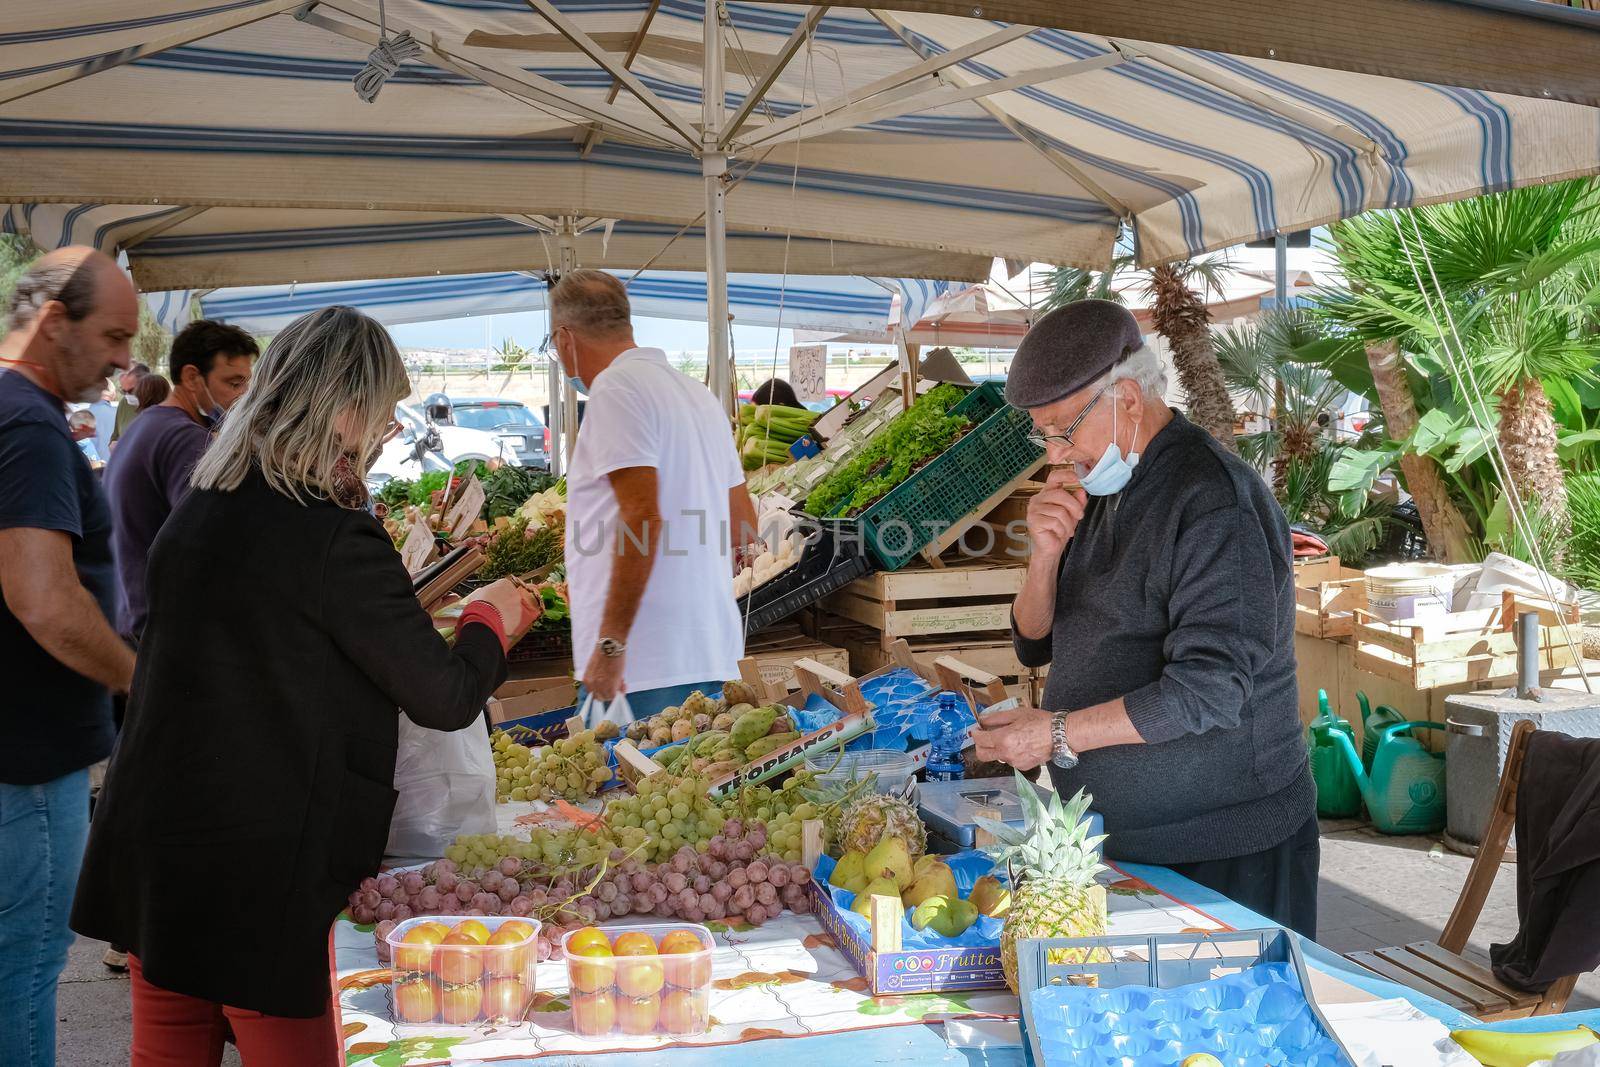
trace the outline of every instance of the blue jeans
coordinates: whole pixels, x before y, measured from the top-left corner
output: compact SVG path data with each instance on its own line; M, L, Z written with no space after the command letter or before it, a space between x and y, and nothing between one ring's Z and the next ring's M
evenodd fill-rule
M625 693L628 706L634 720L646 719L670 706L679 706L697 689L707 696L713 698L720 695L723 683L719 681L707 681ZM577 699L577 707L581 711L588 697L588 690L580 684Z
M86 768L42 784L22 786L0 783L0 880L0 1063L12 1067L51 1067L55 1062L56 1028L56 987L74 937L68 922L87 838L89 806L89 774Z

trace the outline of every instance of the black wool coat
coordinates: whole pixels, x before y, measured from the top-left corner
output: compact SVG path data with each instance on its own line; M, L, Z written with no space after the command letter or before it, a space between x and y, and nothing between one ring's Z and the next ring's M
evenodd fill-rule
M358 881L378 870L393 809L399 708L418 725L448 731L472 724L507 670L496 634L483 624L465 626L452 649L416 601L409 577L381 524L370 515L321 500L302 504L274 491L256 471L234 492L195 490L175 510L155 540L148 563L149 611L124 724L93 819L71 924L78 933L124 946L140 959L149 982L172 991L273 1015L315 1018L329 1002L329 928Z

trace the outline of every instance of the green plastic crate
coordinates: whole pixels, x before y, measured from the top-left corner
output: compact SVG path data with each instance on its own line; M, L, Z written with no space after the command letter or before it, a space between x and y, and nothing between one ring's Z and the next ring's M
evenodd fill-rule
M963 437L855 517L836 520L840 536L859 536L882 569L893 571L907 564L945 529L964 518L996 492L1040 460L1043 451L1026 440L1033 426L1028 413L1005 404L1001 383L984 382L950 410L965 416L975 424Z

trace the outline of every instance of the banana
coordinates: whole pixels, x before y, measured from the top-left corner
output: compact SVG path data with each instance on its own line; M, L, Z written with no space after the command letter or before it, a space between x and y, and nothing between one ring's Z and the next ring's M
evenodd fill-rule
M1569 1030L1525 1033L1484 1030L1457 1030L1449 1034L1454 1041L1486 1067L1522 1067L1554 1057L1557 1053L1585 1048L1600 1041L1600 1034L1586 1026L1580 1026Z

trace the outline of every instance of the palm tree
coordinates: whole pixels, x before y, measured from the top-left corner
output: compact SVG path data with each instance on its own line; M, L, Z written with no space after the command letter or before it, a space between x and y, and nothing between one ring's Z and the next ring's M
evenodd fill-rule
M1188 416L1231 451L1238 452L1234 431L1235 413L1222 370L1217 361L1204 294L1220 289L1231 267L1221 255L1147 268L1138 284L1152 300L1152 319L1158 333L1166 339L1188 406ZM1125 249L1115 254L1109 271L1089 271L1076 268L1053 268L1046 277L1050 292L1040 307L1045 312L1078 300L1094 298L1122 301L1114 284L1119 274L1125 277L1136 267L1132 252Z
M1239 438L1240 454L1259 468L1271 464L1273 492L1283 501L1290 468L1306 462L1331 442L1331 430L1325 433L1319 418L1334 408L1346 390L1325 368L1300 360L1299 351L1323 336L1319 323L1306 311L1288 309L1269 313L1252 323L1220 330L1215 339L1216 356L1228 387L1247 396L1256 413L1269 416L1269 430Z
M1497 442L1513 489L1538 516L1552 560L1558 562L1571 529L1557 427L1545 381L1594 381L1596 306L1600 301L1600 185L1589 179L1524 188L1460 202L1352 218L1332 227L1336 253L1352 288L1348 296L1326 301L1331 316L1364 339L1390 372L1378 386L1393 437L1399 439L1410 431L1390 416L1390 399L1402 408L1415 397L1394 371L1404 353L1435 366L1468 408L1495 401L1498 411Z

